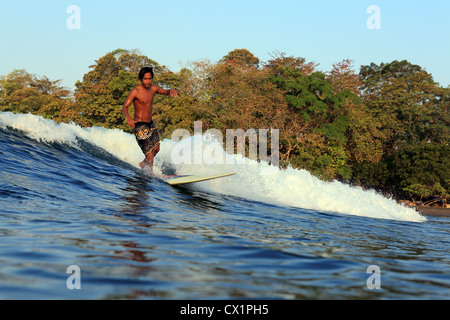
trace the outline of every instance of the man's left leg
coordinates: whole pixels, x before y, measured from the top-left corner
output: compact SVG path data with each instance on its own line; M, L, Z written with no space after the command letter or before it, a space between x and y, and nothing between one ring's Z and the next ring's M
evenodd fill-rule
M154 150L147 154L146 159L140 163L140 166L143 170L147 165L152 173L153 171L153 161L155 156L156 156L160 149L159 144L155 146Z

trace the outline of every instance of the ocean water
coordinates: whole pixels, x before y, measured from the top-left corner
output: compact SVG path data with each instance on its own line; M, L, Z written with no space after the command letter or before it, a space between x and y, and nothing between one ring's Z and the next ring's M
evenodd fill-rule
M324 183L302 170L282 170L235 155L225 155L219 142L206 135L199 135L179 141L164 140L155 162L155 174L213 174L236 172L235 176L175 188L141 170L138 165L143 157L132 135L119 130L100 128L82 128L73 124L58 124L34 115L0 113L0 299L450 299L450 218L422 216L374 192L351 187L337 182ZM215 157L215 162L178 161L190 153L191 159Z

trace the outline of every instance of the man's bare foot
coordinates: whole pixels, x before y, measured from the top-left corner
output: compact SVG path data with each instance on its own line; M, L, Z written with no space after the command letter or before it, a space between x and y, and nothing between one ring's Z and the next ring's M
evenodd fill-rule
M141 169L145 169L150 175L155 176L155 174L153 172L153 166L151 165L150 164L148 160L146 158L145 160L139 163L139 167L140 165Z
M145 160L139 163L139 166L142 168L140 169L144 169L148 164L147 160L145 158Z

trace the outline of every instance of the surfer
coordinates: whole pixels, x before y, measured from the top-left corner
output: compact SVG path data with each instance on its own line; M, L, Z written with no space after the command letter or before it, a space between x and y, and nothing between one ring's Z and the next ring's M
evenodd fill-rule
M174 97L179 96L175 89L166 90L152 84L153 78L154 77L153 68L145 67L140 70L138 78L142 83L131 91L123 105L122 111L125 116L129 126L133 128L133 132L136 138L138 144L145 156L145 159L139 164L142 169L148 166L152 172L154 158L159 151L160 140L158 132L152 120L152 111L153 101L155 94L170 95ZM132 119L128 111L128 107L132 104L133 102L135 110L134 119Z

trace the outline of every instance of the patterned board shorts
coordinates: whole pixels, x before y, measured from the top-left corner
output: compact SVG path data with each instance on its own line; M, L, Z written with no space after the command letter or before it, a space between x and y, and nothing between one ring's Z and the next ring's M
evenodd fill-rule
M159 138L160 140L159 134L152 120L150 123L142 122L137 122L133 131L136 138L138 144L145 155L146 156L152 152L157 148L158 148L160 143Z

